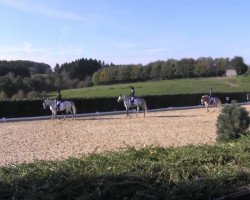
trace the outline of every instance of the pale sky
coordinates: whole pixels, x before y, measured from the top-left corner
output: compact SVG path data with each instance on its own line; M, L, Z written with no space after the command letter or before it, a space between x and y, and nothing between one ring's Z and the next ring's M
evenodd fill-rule
M245 0L0 0L0 60L28 60L46 63L54 67L56 63L61 64L83 58L91 58L115 64L146 64L153 61L164 60L171 58L179 59L183 58L214 57L212 58L242 56L247 64L250 64L250 0Z

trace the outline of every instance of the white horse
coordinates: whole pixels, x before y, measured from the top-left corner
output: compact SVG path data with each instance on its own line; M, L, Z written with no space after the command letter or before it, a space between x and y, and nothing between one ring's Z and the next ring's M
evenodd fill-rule
M134 100L133 107L135 107L137 108L137 112L136 116L137 116L140 109L141 107L144 111L144 116L145 118L145 113L147 110L147 105L145 100L141 98L135 98ZM119 102L123 101L124 103L124 105L126 109L127 115L126 117L130 116L128 112L129 108L131 108L132 107L131 103L130 98L129 96L122 95L121 94L118 98L117 102Z
M66 118L67 114L71 113L76 114L76 108L74 102L70 101L64 101L60 103L59 111L66 111L66 116L65 114L64 119ZM57 114L57 107L56 100L53 100L47 99L43 101L43 108L45 109L49 106L50 109L52 113L52 118L53 120L56 116ZM73 116L72 117L73 119Z

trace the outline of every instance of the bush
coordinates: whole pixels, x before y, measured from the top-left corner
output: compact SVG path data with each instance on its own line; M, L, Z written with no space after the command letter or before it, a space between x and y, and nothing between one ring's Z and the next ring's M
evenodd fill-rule
M239 138L242 135L247 135L248 133L248 129L250 122L250 118L246 109L237 104L236 101L232 101L232 105L226 105L222 110L221 114L218 116L216 125L217 129L217 141L227 141Z

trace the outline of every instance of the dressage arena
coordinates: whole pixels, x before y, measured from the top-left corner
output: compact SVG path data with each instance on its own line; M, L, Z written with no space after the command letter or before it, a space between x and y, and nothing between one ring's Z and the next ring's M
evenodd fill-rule
M180 146L190 144L198 145L201 144L214 144L216 137L216 121L219 111L212 112L211 108L208 114L204 108L197 109L179 110L159 112L148 112L144 118L142 112L136 118L134 113L130 118L125 118L125 114L121 115L111 115L105 116L77 118L73 120L69 119L63 120L46 120L19 122L14 122L0 123L0 165L5 165L13 163L30 162L34 160L61 160L70 157L78 157L84 154L95 153L106 151L123 149L132 146L138 148L145 146L160 146L164 147L175 146ZM250 106L245 106L249 112Z

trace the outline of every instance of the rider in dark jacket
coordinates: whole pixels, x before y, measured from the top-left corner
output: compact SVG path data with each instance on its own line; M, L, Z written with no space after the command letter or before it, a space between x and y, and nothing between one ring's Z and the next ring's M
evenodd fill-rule
M133 88L132 86L130 87L131 91L130 95L129 95L132 108L134 105L134 100L136 97L134 86Z
M213 94L212 87L209 91L208 95L209 97L209 104L212 103L213 98Z
M61 109L60 108L60 103L62 99L61 93L59 89L57 92L58 94L56 98L54 99L56 100L57 110Z

